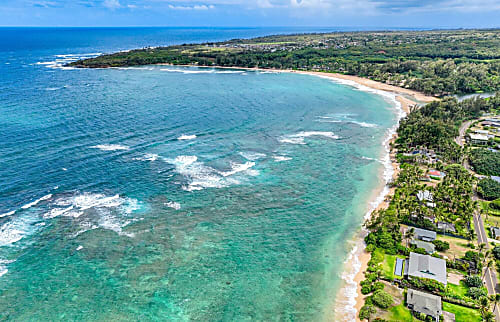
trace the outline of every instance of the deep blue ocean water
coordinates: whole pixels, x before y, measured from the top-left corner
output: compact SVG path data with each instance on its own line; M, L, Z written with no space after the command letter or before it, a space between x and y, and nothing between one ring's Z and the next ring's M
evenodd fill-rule
M380 96L309 75L214 69L151 66L123 69L78 70L60 68L64 62L95 54L142 47L229 39L270 34L329 30L271 29L144 28L140 29L64 29L0 28L0 320L80 320L265 321L280 320L309 321L331 316L343 266L349 250L348 241L360 225L373 190L380 186L384 137L398 119L392 104Z

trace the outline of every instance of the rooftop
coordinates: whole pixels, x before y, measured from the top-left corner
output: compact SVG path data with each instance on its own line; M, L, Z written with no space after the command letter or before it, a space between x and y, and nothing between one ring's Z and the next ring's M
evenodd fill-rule
M417 240L418 239L426 241L431 241L435 240L437 236L436 232L424 229L418 228L414 228L414 234Z
M441 297L416 290L408 289L407 296L407 301L408 307L414 311L428 315L429 315L435 318L440 316L442 313Z
M420 240L412 240L412 242L410 242L418 248L423 248L429 254L431 254L435 252L435 245L431 243Z
M429 256L430 255L423 255L411 252L410 255L408 267L408 276L432 279L442 283L445 285L447 284L447 280L446 261L442 259Z
M473 140L484 141L488 141L488 136L481 134L470 134L470 138Z

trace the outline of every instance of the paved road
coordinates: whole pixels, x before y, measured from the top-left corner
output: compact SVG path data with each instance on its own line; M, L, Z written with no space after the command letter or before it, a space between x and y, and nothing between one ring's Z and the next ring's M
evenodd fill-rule
M490 247L487 234L484 227L484 223L480 214L474 213L473 217L473 221L479 244L484 243L487 249L491 248ZM497 292L497 281L496 274L494 269L486 268L486 270L484 273L486 287L489 295L495 295ZM500 310L496 309L494 312L496 321L500 322Z
M455 138L455 141L458 145L463 146L464 138L466 130L468 129L472 122L473 121L465 121L461 126L459 130L459 136Z
M474 213L473 218L475 231L477 235L478 241L479 244L485 243L486 249L489 249L488 237L485 230L484 225L482 218L480 214Z

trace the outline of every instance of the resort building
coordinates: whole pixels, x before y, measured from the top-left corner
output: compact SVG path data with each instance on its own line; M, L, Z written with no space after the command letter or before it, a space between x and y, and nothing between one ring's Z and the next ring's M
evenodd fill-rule
M431 243L420 240L413 240L412 239L411 244L416 246L416 248L421 248L425 250L428 254L431 254L435 252L435 245Z
M442 308L441 297L416 290L408 289L407 294L407 305L409 309L415 312L421 313L431 317L436 321L439 321L440 317L443 313Z
M414 228L414 235L415 239L416 239L427 242L431 242L435 240L437 236L436 232L424 229L418 228Z
M405 274L408 278L415 277L432 279L442 283L445 285L447 284L447 278L446 261L442 259L433 257L428 255L423 255L416 253L412 252L408 261L407 270Z
M429 170L428 175L432 177L443 178L444 178L446 174L443 172L436 170Z

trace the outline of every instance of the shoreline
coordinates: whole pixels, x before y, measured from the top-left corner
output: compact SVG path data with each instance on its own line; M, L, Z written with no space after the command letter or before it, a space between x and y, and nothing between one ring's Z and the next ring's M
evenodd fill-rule
M181 67L190 67L220 69L231 69L266 72L285 73L296 73L329 79L338 83L354 87L360 90L370 92L383 97L395 108L398 120L394 126L388 129L388 133L383 142L384 150L381 155L384 167L378 175L381 180L380 184L373 192L370 198L366 201L367 211L363 219L363 223L370 219L373 213L379 210L387 208L389 204L388 199L394 194L395 188L388 188L388 182L396 178L399 173L399 164L395 158L395 152L390 145L397 139L397 130L400 120L412 111L411 107L434 101L439 99L416 91L395 86L352 75L347 75L335 73L291 70L217 66L179 65L164 64L155 64L164 66ZM362 225L349 242L352 247L348 254L348 258L343 264L341 279L342 286L338 290L331 308L335 320L360 321L358 314L364 303L364 296L361 292L360 282L364 279L364 274L371 256L365 249L364 237L367 235L367 231ZM354 268L352 272L345 271L349 267Z
M384 166L379 174L381 182L367 201L367 211L363 219L363 223L370 219L373 213L379 210L387 208L389 204L388 200L394 194L395 188L388 188L389 181L396 179L399 173L399 164L396 160L394 149L390 146L397 138L397 130L400 120L410 113L413 106L434 101L438 99L419 92L375 81L357 76L323 72L288 70L230 67L218 66L177 65L165 64L158 64L160 65L190 67L232 69L281 73L281 72L301 74L315 76L327 79L379 95L391 102L396 111L398 120L393 127L388 129L388 133L383 142L383 150L381 157ZM364 304L364 296L361 292L360 282L364 279L364 274L371 256L365 249L364 237L369 233L362 225L349 242L352 247L348 254L348 258L343 264L341 279L341 285L336 294L330 311L337 321L361 321L357 315ZM352 267L353 271L347 272L348 268Z

